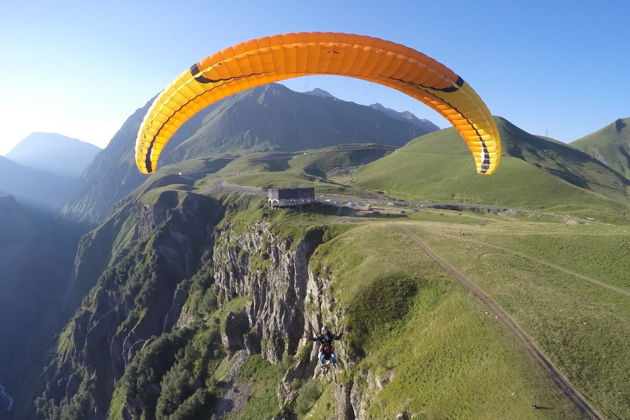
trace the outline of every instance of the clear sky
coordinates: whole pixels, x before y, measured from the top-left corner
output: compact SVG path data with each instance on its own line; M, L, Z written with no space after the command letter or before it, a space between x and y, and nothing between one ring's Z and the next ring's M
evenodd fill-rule
M125 119L194 62L222 48L256 37L296 31L336 31L375 36L409 46L441 62L463 77L481 95L493 114L503 116L530 133L548 135L568 143L619 118L630 116L630 1L536 0L517 2L500 0L440 1L419 0L303 1L198 1L132 1L0 0L0 154L6 154L18 141L33 131L57 132L105 147ZM285 84L298 92L320 87L340 98L363 104L379 103L398 110L409 110L444 127L449 124L426 106L391 89L348 78L327 76L296 79Z

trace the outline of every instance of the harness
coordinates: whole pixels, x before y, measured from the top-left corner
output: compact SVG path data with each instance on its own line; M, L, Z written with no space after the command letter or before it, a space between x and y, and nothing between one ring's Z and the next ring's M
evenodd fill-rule
M329 359L332 353L334 353L334 348L332 344L328 343L326 344L322 344L320 347L320 353L322 353L327 360Z

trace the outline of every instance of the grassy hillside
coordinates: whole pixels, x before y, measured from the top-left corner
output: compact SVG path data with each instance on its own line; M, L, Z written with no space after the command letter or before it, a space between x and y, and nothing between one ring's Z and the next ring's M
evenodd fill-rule
M488 316L485 307L471 296L433 261L418 249L396 225L376 223L353 229L320 248L315 255L317 263L331 268L335 280L333 292L340 305L348 309L347 326L349 330L343 345L349 355L365 355L358 363L344 371L341 377L355 380L366 393L374 393L365 411L370 418L392 418L401 412L429 418L528 418L537 414L529 408L533 402L553 408L555 418L571 418L576 414L504 327L493 317ZM312 418L325 418L326 409L315 403ZM385 384L380 393L376 381Z
M216 173L209 173L202 181L198 181L196 185L201 188L209 187L218 182L226 182L240 185L266 188L274 186L315 186L319 193L343 193L357 195L375 195L360 189L355 189L347 183L351 178L352 173L359 167L387 155L393 151L393 147L374 144L348 144L297 152L273 152L245 154L239 157L222 158L220 159L233 159ZM185 178L188 174L199 176L201 171L189 170L192 160L179 163L164 168L169 174L180 172Z
M497 121L503 143L503 154L500 166L496 173L490 176L480 176L475 173L473 161L465 145L454 129L445 129L416 139L390 155L358 170L354 179L357 186L375 190L383 190L390 196L412 201L462 202L544 209L560 212L591 214L595 211L612 216L621 216L628 211L628 193L629 181L589 156L568 146L528 134L499 117Z
M452 128L418 138L399 150L373 145L347 145L297 152L272 152L193 159L162 168L119 205L108 221L85 237L79 254L75 287L76 300L94 286L70 324L59 336L57 353L46 374L47 388L38 400L38 409L54 418L79 418L92 406L114 418L270 418L281 415L320 419L330 418L345 398L359 418L394 418L400 412L416 418L576 418L580 415L531 355L524 344L493 311L417 245L414 234L497 302L588 402L606 418L630 417L630 352L627 345L630 320L628 180L585 153L558 142L527 134L503 119L497 119L504 140L504 161L495 176L476 176L469 152ZM486 203L570 213L618 223L604 227L444 210L408 210L382 204L378 213L353 214L324 204L301 210L271 210L262 197L216 188L224 183L251 186L315 185L318 193L379 196L378 191L411 201ZM322 323L347 330L337 348L342 367L327 377L313 372L314 345L301 338ZM228 345L238 340L243 321L242 346L235 353ZM547 409L532 411L532 402Z
M630 352L626 343L630 335L629 318L630 285L626 275L630 270L630 261L626 258L630 249L630 232L627 227L594 228L586 226L570 227L546 223L505 223L497 222L483 227L450 225L442 223L417 226L418 231L433 248L495 298L543 349L568 378L607 418L625 418L630 415L629 368Z
M560 142L529 134L503 119L497 118L503 141L503 155L499 170L491 176L482 176L475 173L473 160L466 146L454 129L446 129L417 138L398 150L386 146L370 145L344 145L301 152L279 152L246 154L234 160L204 182L208 185L220 180L236 184L260 187L283 186L315 186L319 194L344 194L353 196L376 197L378 191L384 191L387 196L405 200L494 205L547 211L581 217L591 217L605 221L626 220L630 215L630 181L589 155Z
M201 110L176 131L160 158L158 168L186 160L226 154L238 154L275 151L292 152L332 146L350 142L377 143L399 146L418 136L431 131L436 127L369 107L333 98L294 92L282 85L270 84L238 93ZM152 100L131 115L105 148L86 169L75 192L64 206L64 213L75 219L92 223L102 222L119 201L144 182L146 177L137 171L133 154L138 130Z
M630 117L623 119L619 119L603 128L571 143L576 148L585 152L603 162L615 170L629 178L630 178Z
M245 293L224 301L215 289L213 242L225 230L244 235L222 245L233 250L238 272L254 274L264 290L277 273L271 270L271 242L260 237L261 222L268 223L276 236L275 242L290 251L313 229L322 232L322 240L308 263L313 278L330 280L321 294L332 302L317 315L319 321L349 330L337 347L343 369L330 377L307 374L286 382L296 396L286 408L301 418L329 419L339 403L340 390L351 388L361 414L370 418L392 418L400 412L427 418L575 418L579 415L511 331L453 277L417 247L400 226L407 226L502 306L587 400L606 417L630 416L628 326L630 231L626 225L596 226L527 221L514 217L431 210L401 214L398 208L368 217L337 216L337 209L320 205L304 211L267 209L263 198L232 193L207 197L210 186L219 181L249 185L316 185L318 190L354 194L383 188L388 194L416 201L428 196L437 200L508 204L607 217L624 211L624 194L617 175L577 150L564 154L565 145L524 134L501 120L506 152L500 172L491 177L475 176L471 159L461 140L444 130L395 151L370 145L346 146L296 153L260 153L246 156L195 159L170 166L150 177L107 221L84 240L77 274L88 281L74 284L83 291L97 283L68 328L58 337L58 357L70 371L84 376L74 399L52 401L46 393L39 401L41 412L77 409L89 400L91 381L99 384L99 406L114 418L129 414L130 418L207 418L225 409L227 418L274 417L282 409L277 390L291 369L312 359L313 344L302 341L295 352L286 351L274 364L263 358L264 352L228 354L221 343L227 319L254 300ZM97 351L102 342L92 343L87 354L100 362L93 376L81 373L82 365L70 358L76 345L83 349L82 330L93 331L85 323L111 311L119 313L113 326L98 322L104 337L112 337L114 350L124 335L146 330L147 342L123 367ZM183 307L178 323L165 333L158 313L170 313L169 305L178 301ZM169 256L182 251L183 238L194 238L187 264ZM158 267L157 250L164 250L172 270ZM171 282L180 266L190 267L177 287ZM349 188L333 180L344 176L358 181ZM51 381L50 388L65 394L66 384ZM380 157L354 173L358 165ZM531 410L532 402L549 410ZM304 313L313 310L304 302ZM58 378L69 377L60 369Z

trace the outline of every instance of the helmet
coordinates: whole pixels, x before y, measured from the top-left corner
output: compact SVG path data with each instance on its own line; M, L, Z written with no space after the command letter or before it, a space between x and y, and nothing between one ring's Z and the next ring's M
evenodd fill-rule
M326 326L322 326L321 331L323 333L329 332L328 331L328 327Z

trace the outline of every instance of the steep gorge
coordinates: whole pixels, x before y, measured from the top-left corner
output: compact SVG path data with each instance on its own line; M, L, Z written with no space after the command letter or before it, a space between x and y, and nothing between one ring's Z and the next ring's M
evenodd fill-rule
M217 374L210 372L224 364L259 354L264 363L286 366L284 386L278 387L280 402L290 408L298 394L288 389L288 382L307 379L313 375L316 349L298 354L304 335L320 328L323 313L329 321L340 316L332 312L333 303L323 291L326 281L309 270L309 257L328 234L325 227L317 226L282 234L274 222L257 217L265 211L261 201L226 197L217 199L188 192L163 191L152 204L143 203L144 198L129 200L105 222L109 234L93 235L91 241L83 241L83 250L77 259L75 287L94 286L60 336L55 354L45 371L43 389L37 401L37 418L166 418L193 418L215 412L226 392ZM186 372L195 379L181 395L166 404L168 376L179 370ZM84 265L93 263L92 259L84 257L109 247L113 250L110 260L100 272L85 269ZM184 366L188 355L210 371L201 374ZM244 408L230 405L234 411Z

